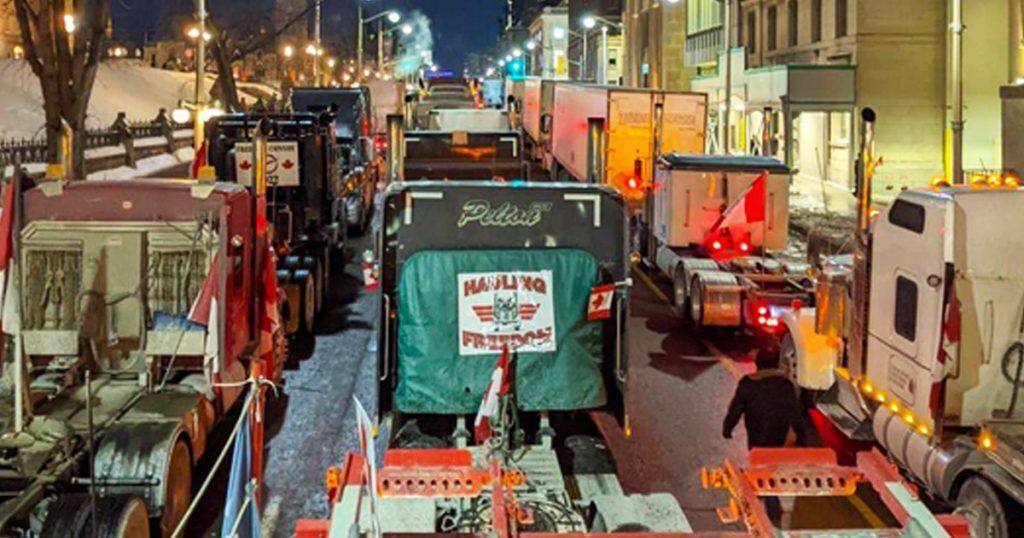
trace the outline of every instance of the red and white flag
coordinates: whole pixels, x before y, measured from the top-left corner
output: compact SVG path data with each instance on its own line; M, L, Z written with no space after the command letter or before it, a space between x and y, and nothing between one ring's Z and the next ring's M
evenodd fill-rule
M508 347L504 346L494 371L484 393L474 424L474 431L476 442L481 444L492 435L491 420L499 413L499 402L500 396L508 394L510 390L509 355Z
M262 276L264 287L264 302L260 324L260 355L264 363L263 371L266 378L271 380L276 379L278 365L274 365L275 351L274 333L280 328L281 324L278 307L278 290L276 278L276 264L272 250L268 248L264 255L264 271Z
M193 162L191 166L191 177L198 180L201 169L207 165L207 153L208 145L205 139L195 153Z
M721 219L713 229L713 231L734 226L762 222L766 221L767 187L767 172L760 175L746 192L724 211Z
M191 322L207 327L207 336L204 351L204 369L209 377L220 372L218 357L219 351L219 313L218 298L220 257L218 253L214 258L208 271L199 294L189 311L188 318Z
M8 278L10 274L11 262L13 255L14 242L13 237L15 198L14 182L20 180L20 174L16 174L14 179L8 182L4 190L2 214L0 218L0 335L3 331L2 319L8 317L8 310L13 316L13 311L7 304ZM2 359L2 349L0 349L0 359Z
M611 317L611 313L614 293L616 287L615 284L592 286L589 297L587 317L589 321L608 319Z

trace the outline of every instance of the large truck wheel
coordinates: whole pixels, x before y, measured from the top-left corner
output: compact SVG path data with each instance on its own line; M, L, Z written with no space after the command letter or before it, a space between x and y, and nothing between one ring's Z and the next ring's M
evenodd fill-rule
M689 294L689 307L687 311L689 315L689 320L692 324L695 330L699 331L703 328L704 318L704 292L702 284L699 277L694 277L690 283Z
M978 538L1007 538L1020 535L1013 532L1021 529L1022 517L1020 507L1014 506L1016 512L1011 516L1006 509L1013 502L1009 500L990 483L980 476L975 476L966 480L957 497L957 507L956 512L964 516L970 524L972 536Z
M149 517L145 502L136 496L120 495L97 497L95 512L96 537L101 538L150 538ZM50 504L41 532L41 538L87 538L92 536L93 520L89 494L71 494L60 496Z
M678 269L673 278L673 296L672 294L673 305L678 316L686 318L687 314L688 300L685 282L685 276L682 270Z
M164 536L171 536L178 524L184 516L192 500L192 460L189 447L184 438L179 438L175 442L169 458L165 475L163 479L165 500L160 519L160 526Z
M100 499L97 503L96 511L97 527L97 536L103 538L149 538L150 534L149 517L145 502L135 496L111 496Z
M90 496L86 494L69 494L60 496L51 502L41 530L40 538L52 538L85 537L90 535Z

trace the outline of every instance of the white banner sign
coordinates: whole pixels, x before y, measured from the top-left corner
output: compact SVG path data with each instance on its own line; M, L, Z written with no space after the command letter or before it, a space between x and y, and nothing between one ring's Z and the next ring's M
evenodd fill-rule
M552 352L556 350L555 320L551 270L532 272L511 272L467 273L458 275L458 299L459 353L463 356L499 354L506 344L510 351L533 352Z
M298 142L268 142L267 182L269 186L295 187L300 185ZM254 163L252 142L240 142L235 145L235 157L236 177L239 184L246 186L251 186Z

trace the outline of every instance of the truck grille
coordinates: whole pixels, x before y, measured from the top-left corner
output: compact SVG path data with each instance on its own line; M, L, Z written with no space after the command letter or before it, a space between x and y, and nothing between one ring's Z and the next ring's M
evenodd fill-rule
M193 303L200 293L208 268L207 258L202 251L181 250L183 251L159 251L151 253L150 280L148 290L148 305L151 311L177 316L188 314Z
M24 270L26 287L24 320L26 330L76 330L78 326L79 314L77 306L81 292L82 252L75 250L31 250L26 253Z

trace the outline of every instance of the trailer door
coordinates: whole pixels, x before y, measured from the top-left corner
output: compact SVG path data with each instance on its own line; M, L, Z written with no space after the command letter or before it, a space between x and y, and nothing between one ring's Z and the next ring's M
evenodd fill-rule
M617 189L629 198L632 193L627 184L629 178L636 177L639 170L639 181L641 185L649 183L652 179L653 167L653 93L645 91L609 91L607 137L607 157L605 182ZM642 197L642 189L636 189L638 195Z
M946 259L946 246L948 201L937 197L905 196L897 199L877 221L873 238L871 290L869 305L869 334L867 360L868 378L874 385L912 410L917 418L932 428L930 402L933 379L940 375L937 358L941 339L941 327Z
M696 155L703 154L705 150L707 97L703 94L665 93L663 97L663 103L660 151L662 155L673 153Z

